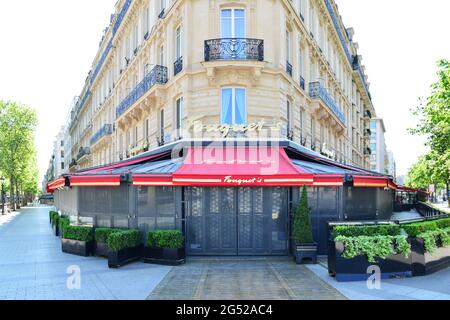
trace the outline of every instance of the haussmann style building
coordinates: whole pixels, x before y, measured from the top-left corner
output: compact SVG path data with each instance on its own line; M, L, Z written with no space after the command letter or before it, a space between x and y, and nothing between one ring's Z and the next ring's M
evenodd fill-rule
M188 255L289 255L292 210L298 203L301 187L307 185L315 238L322 253L326 252L327 221L390 219L395 185L391 177L370 171L370 120L376 115L357 44L352 41L353 30L345 28L333 0L243 0L237 1L215 0L119 0L81 93L72 110L69 129L71 150L70 173L50 183L48 188L55 193L56 207L76 221L102 227L153 229L181 229L186 237L186 247Z

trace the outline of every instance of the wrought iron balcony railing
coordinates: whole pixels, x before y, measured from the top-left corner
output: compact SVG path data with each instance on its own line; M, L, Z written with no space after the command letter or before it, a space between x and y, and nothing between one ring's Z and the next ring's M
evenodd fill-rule
M300 86L304 91L306 87L306 85L305 80L301 75L300 78Z
M311 82L309 86L310 86L309 91L311 98L320 98L328 107L338 118L343 124L346 124L346 118L344 114L339 107L327 90L328 89L324 88L320 82Z
M102 137L109 135L111 135L113 130L112 129L112 125L110 124L105 124L102 128L93 135L90 141L91 145L92 145L99 141Z
M180 57L175 61L174 66L174 76L175 76L180 72L182 71L183 67L183 57Z
M168 80L168 76L167 67L156 65L144 78L128 95L118 106L116 109L116 117L118 118L125 113L128 108L130 107L140 98L154 86L158 84L166 84Z
M289 61L286 61L286 71L292 78L292 73L293 75L292 70L293 70L292 65Z
M205 61L228 60L245 60L264 61L264 40L245 38L223 38L219 39L205 40Z
M90 148L86 147L81 147L79 151L77 157L77 161L78 161L85 156L90 155Z

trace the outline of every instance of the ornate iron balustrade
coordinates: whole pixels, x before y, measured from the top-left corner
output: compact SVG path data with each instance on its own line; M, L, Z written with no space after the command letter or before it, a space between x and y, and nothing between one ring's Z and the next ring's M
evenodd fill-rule
M97 65L92 74L90 81L90 85L92 85L101 69L106 59L112 48L112 40L110 40L103 53Z
M77 161L78 161L82 158L87 155L90 155L90 148L86 147L81 147L79 151L77 157Z
M132 0L126 0L126 1L118 15L115 23L113 27L113 34L115 35L119 28L132 2Z
M305 80L301 75L300 78L300 86L304 91L306 87L306 85Z
M161 9L163 10L159 13L158 18L159 19L164 19L165 15L165 9Z
M205 40L205 61L228 60L247 60L264 61L264 40L244 38L223 38L219 39Z
M310 84L309 93L312 99L313 98L320 98L328 107L339 119L343 124L346 124L346 118L344 114L340 109L338 105L331 96L327 90L327 89L322 86L320 82L311 82Z
M118 118L125 113L128 108L132 106L135 102L154 86L158 84L166 84L168 80L168 76L167 67L156 65L144 78L116 108L116 117Z
M69 168L73 168L73 167L77 166L77 161L74 159L70 162L69 167Z
M286 61L286 71L292 78L292 69L293 71L292 65L289 61Z
M91 145L95 144L97 142L103 137L109 135L111 135L113 130L112 129L112 125L110 124L106 124L94 135L93 135L90 141Z
M182 71L183 67L183 57L181 57L177 59L174 64L174 76L175 76L180 72Z

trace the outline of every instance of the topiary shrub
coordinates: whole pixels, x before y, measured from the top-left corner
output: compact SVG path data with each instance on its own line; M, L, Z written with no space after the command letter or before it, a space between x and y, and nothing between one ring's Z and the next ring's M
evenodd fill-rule
M53 216L52 222L52 226L58 226L59 228L59 222L60 218L59 214L55 212Z
M128 231L123 231L112 233L109 236L107 242L108 246L111 250L116 251L122 250L127 248L131 248L139 246L142 242L142 232L138 230L126 230Z
M184 247L184 237L182 232L175 230L158 230L154 231L150 231L148 234L147 247L154 247L170 249L180 249Z
M90 227L74 226L67 226L63 235L64 239L89 242L94 240L94 229Z
M333 231L333 237L335 238L341 236L347 237L370 236L397 236L401 234L401 227L398 225L368 225L364 226L334 226Z
M120 229L106 228L99 228L95 229L95 238L96 242L100 243L107 244L108 239L111 234L124 231L125 230Z
M303 244L310 244L314 242L311 223L310 216L310 210L308 204L307 189L304 185L302 192L300 203L296 210L294 217L293 230L293 239L296 243Z

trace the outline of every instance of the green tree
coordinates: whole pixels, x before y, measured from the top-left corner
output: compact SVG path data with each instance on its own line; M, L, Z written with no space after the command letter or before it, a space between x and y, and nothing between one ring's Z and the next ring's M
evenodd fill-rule
M421 158L411 169L408 175L408 183L413 186L419 186L428 180L437 185L446 185L447 194L449 194L450 174L450 61L443 59L438 62L438 81L431 86L432 91L430 96L424 101L412 112L419 117L419 125L415 128L410 129L411 134L421 135L427 137L427 141L426 145L431 149L430 153Z
M34 140L34 136L37 124L37 116L35 111L23 105L13 102L6 102L0 101L0 170L5 173L9 180L9 190L10 194L11 208L15 211L20 189L20 183L24 181L24 177L29 170L29 166L33 167L32 161L35 150Z
M300 203L296 210L294 218L293 229L293 238L296 243L309 244L314 242L311 223L310 216L310 211L308 203L308 199L307 190L306 186L304 186L302 192Z

